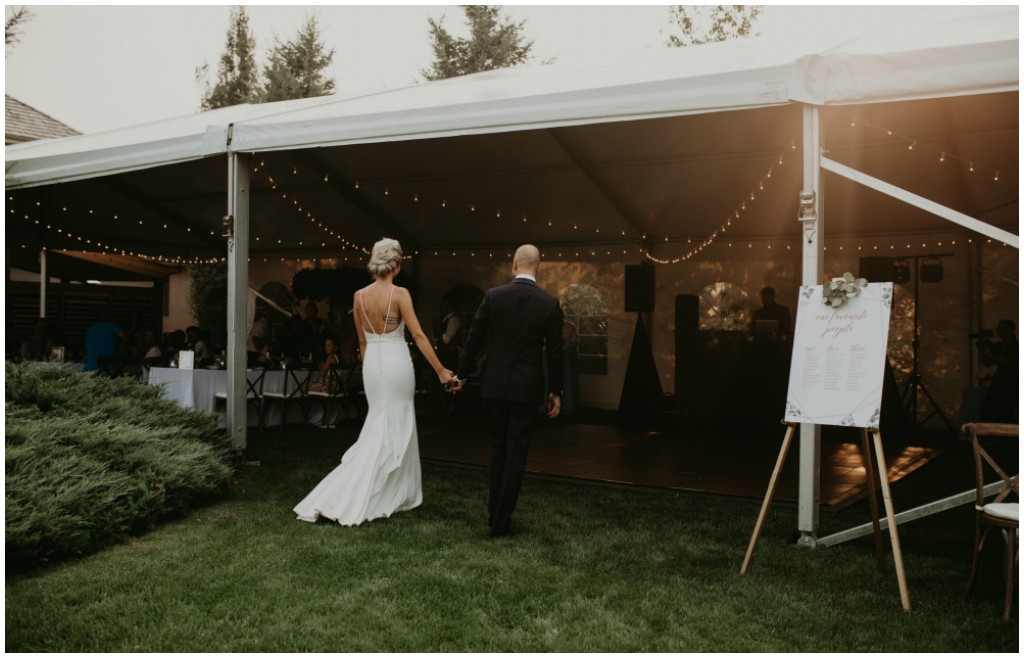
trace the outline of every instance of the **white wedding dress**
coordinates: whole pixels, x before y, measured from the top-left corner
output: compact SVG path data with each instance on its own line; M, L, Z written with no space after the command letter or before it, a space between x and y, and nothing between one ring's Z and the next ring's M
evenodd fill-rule
M369 409L357 442L344 454L341 464L325 477L294 510L299 520L313 522L320 516L346 526L357 525L365 521L389 516L395 512L413 509L422 503L421 471L414 403L415 377L409 349L405 341L404 318L393 331L377 334L363 307L363 313L370 331L364 329L367 345L363 360L363 381ZM390 317L391 299L386 316Z

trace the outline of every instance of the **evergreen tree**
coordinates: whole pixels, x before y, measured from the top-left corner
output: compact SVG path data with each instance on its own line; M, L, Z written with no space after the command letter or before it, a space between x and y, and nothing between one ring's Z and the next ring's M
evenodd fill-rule
M531 59L532 40L526 40L523 30L526 21L512 22L508 16L500 17L501 6L461 6L467 18L466 24L470 27L471 35L469 39L455 38L443 28L444 16L437 20L429 18L431 44L435 59L430 68L420 72L430 82L478 72L522 65Z
M680 6L671 6L669 10L670 23L681 31L681 36L670 35L666 45L670 47L682 47L723 41L760 35L752 32L754 24L762 12L762 6L757 5L715 6Z
M327 78L324 71L333 65L334 48L328 50L322 42L316 16L307 16L305 23L294 38L282 43L277 37L269 55L269 65L264 67L264 84L259 96L259 102L266 102L331 95L335 90L335 81L333 77Z
M9 47L13 48L13 45L20 42L21 27L33 17L32 13L24 7L18 9L12 7L12 15L5 19L5 57Z
M206 63L196 69L197 82L204 85L205 91L201 103L202 111L246 103L256 102L259 90L258 71L254 55L256 43L249 26L249 19L243 6L236 6L231 10L230 21L225 50L220 60L217 84L211 88L208 76L208 64Z

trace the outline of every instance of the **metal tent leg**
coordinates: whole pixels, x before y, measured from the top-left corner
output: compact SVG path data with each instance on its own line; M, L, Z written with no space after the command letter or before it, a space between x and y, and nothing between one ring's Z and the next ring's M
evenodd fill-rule
M225 227L228 240L228 276L227 425L233 449L239 453L247 446L247 307L249 240L249 154L235 153L229 150L228 199L228 215L225 219Z

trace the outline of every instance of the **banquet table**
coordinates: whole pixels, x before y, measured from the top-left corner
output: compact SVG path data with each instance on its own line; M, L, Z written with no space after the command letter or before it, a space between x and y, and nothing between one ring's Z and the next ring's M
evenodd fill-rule
M184 408L201 409L214 412L217 393L225 393L227 388L227 370L160 368L151 368L149 383L163 386L163 398L173 400ZM265 409L264 426L281 426L283 404L280 399L264 398ZM285 390L286 374L284 370L266 370L263 385L263 392L281 392ZM330 424L335 424L347 417L354 418L357 412L351 402L339 402L332 405ZM308 401L309 423L319 425L323 423L324 405L321 398L313 398ZM288 405L286 422L290 424L302 423L303 419L301 405L291 401ZM253 405L247 405L247 424L251 427L259 427L259 418ZM263 371L257 370L247 370L249 382L254 382Z

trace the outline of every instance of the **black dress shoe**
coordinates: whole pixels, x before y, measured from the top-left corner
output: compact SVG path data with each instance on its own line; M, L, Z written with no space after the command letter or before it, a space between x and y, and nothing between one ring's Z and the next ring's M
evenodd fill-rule
M496 532L492 529L490 534L490 538L503 537L512 537L516 534L509 529L500 532Z

